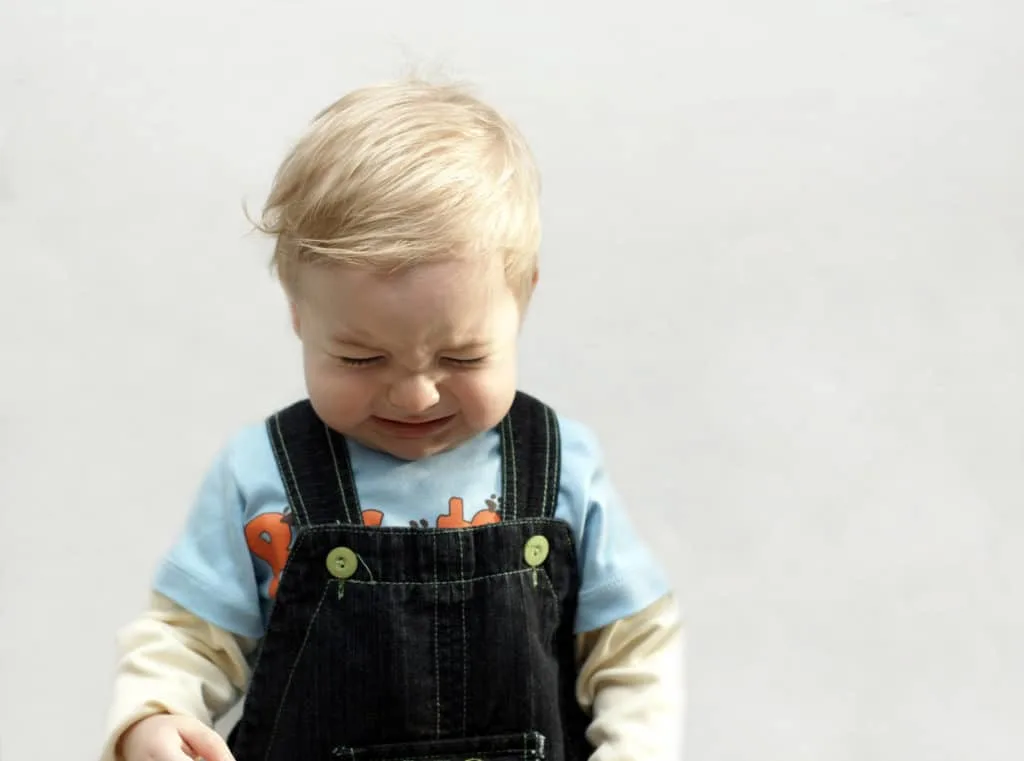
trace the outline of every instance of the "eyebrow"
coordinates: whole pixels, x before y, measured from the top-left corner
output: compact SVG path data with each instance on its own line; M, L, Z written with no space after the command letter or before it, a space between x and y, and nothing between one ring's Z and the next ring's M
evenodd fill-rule
M332 343L349 345L361 348L370 348L375 341L370 335L361 331L355 330L350 333L337 333L331 334L329 338Z
M457 353L469 353L482 351L489 347L489 342L480 340L469 340L456 345L451 346L445 349L446 352Z
M335 334L330 337L330 341L335 344L339 344L369 351L379 351L379 346L373 346L376 342L367 334L358 332L351 334ZM478 339L470 339L457 344L446 347L441 350L446 353L477 353L485 350L490 347L490 342Z

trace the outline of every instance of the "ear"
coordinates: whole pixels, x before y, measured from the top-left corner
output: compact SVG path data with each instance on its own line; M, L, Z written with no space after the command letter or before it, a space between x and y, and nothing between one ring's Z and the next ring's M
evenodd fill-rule
M300 318L296 302L293 300L289 300L289 308L292 327L296 336L301 338L300 325Z
M526 313L532 300L537 283L539 279L539 269L535 268L531 277L529 287L526 293L519 296L520 322L525 320Z

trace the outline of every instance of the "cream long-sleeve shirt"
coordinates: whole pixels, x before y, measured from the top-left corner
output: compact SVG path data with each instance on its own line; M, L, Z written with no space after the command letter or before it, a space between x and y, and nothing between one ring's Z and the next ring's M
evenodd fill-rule
M590 761L681 761L683 752L684 676L684 634L679 608L673 596L666 596L637 614L577 637L577 700L592 718L586 735L595 749ZM106 735L100 761L124 761L117 749L123 732L142 718L159 713L188 715L210 725L234 705L245 690L250 677L249 658L258 640L238 636L204 621L162 595L153 592L148 610L120 632L118 661Z

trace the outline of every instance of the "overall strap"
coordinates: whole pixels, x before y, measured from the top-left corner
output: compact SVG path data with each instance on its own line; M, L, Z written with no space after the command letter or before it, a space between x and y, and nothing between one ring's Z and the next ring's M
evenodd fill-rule
M502 461L503 504L502 513L505 519L552 518L555 512L559 490L561 458L561 444L557 417L552 409L536 399L518 391L510 411L500 425Z
M274 455L297 526L311 526L321 524L340 524L361 525L361 514L347 445L344 437L331 429L319 418L308 399L289 406L267 419L267 427Z

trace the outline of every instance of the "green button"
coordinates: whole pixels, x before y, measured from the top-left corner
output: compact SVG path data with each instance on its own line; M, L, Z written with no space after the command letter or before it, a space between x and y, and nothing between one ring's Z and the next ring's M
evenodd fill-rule
M543 536L537 535L532 537L526 542L524 555L527 564L533 567L539 566L547 559L549 552L549 545L548 540Z
M341 579L348 579L357 571L357 556L352 550L346 547L338 547L330 551L327 556L326 565L329 572L332 576Z

